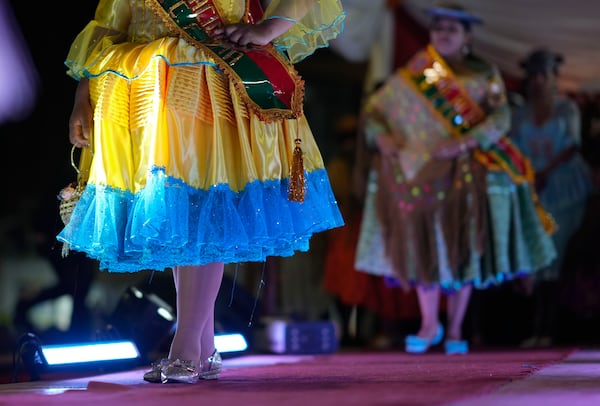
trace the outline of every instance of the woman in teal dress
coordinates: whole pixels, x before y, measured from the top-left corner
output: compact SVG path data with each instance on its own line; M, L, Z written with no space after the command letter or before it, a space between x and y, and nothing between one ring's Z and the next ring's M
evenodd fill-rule
M503 81L497 67L473 54L470 48L473 25L482 21L459 6L450 5L431 8L430 44L415 54L405 66L397 70L366 102L363 110L364 136L373 153L372 166L370 170L355 264L358 270L391 277L406 290L416 288L421 312L421 324L417 334L405 337L406 352L422 353L445 339L446 354L466 354L469 344L463 338L462 325L473 288L486 288L537 271L550 263L556 254L550 237L553 223L539 204L533 190L533 173L528 161L506 137L510 123L510 113ZM440 294L447 293L447 329L440 321Z
M542 205L552 215L558 226L553 238L557 251L557 258L551 265L536 273L532 278L528 278L529 289L533 291L535 313L532 336L523 342L523 346L550 346L556 337L557 304L559 295L558 284L569 241L581 225L592 188L591 168L580 153L581 137L581 114L577 105L573 100L559 93L557 83L560 64L564 62L562 56L542 47L531 52L521 65L527 75L524 79L525 103L514 111L510 135L515 144L528 156L536 173L536 189Z

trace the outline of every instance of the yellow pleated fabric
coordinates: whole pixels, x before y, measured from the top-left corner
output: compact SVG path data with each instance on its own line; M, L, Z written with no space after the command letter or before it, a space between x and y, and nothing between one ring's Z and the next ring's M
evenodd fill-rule
M214 262L264 261L267 256L288 256L307 249L312 234L344 225L318 147L305 117L263 121L249 108L232 78L219 69L209 52L169 33L159 17L155 16L144 0L100 0L95 17L74 40L66 60L67 74L76 79L88 78L94 117L92 144L93 156L86 189L74 210L69 223L56 238L73 248L99 260L101 268L116 272L126 272ZM304 202L290 201L288 191L295 141L302 139L302 157L306 188ZM238 21L244 9L244 1L217 1L225 21ZM305 15L309 24L317 24L314 11L323 8L323 2L299 0L298 4L313 7ZM313 50L322 43L315 39Z
M323 167L323 162L305 117L294 120L283 120L267 123L252 115L224 74L215 70L213 65L198 62L194 64L180 62L185 60L200 61L208 60L207 55L176 38L166 38L147 44L136 45L129 43L112 47L86 71L90 78L91 99L96 111L94 133L103 135L94 137L97 164L106 169L102 171L92 169L90 176L91 182L136 192L144 185L145 174L153 165L166 168L167 174L184 180L192 186L204 189L216 184L227 183L234 190L241 190L248 181L288 178L295 138L301 136L305 170L310 171ZM129 173L136 173L133 177L123 177ZM105 72L119 72L119 75ZM121 171L125 167L132 170Z

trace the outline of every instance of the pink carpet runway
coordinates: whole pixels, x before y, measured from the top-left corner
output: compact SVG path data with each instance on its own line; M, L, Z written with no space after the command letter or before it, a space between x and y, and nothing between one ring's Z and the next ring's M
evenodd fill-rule
M570 406L600 404L600 351L589 349L554 348L541 350L475 350L465 356L448 356L438 351L422 355L413 355L402 352L385 352L345 351L330 355L299 356L293 355L245 355L224 360L224 370L218 381L202 381L195 384L152 384L141 380L146 367L104 374L61 377L45 374L38 381L0 384L0 405L70 405L101 404L107 406L133 405L137 403L141 406L204 404L212 406L238 404L251 406L278 405L317 406L364 405L446 405L450 406L525 405L566 405Z

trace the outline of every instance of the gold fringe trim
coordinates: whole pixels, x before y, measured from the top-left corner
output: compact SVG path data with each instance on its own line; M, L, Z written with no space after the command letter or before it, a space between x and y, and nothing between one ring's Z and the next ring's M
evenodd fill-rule
M271 44L264 47L267 50L284 65L286 66L295 87L294 94L291 101L292 105L290 109L265 109L256 104L248 95L244 83L234 70L218 55L204 44L198 42L174 22L157 0L146 0L146 4L166 25L173 34L184 39L195 47L213 56L215 63L226 75L233 83L236 90L243 100L248 109L254 113L261 121L268 122L279 121L285 119L296 119L302 116L303 112L304 86L304 81L291 63L283 58L275 49Z
M547 234L551 235L558 231L558 225L556 221L552 215L542 207L540 203L536 201L536 210L539 217L541 221L543 227Z
M502 158L499 154L491 150L485 151L485 152L479 149L474 150L474 155L476 159L490 170L497 171L505 171L516 184L528 183L533 186L535 179L535 172L528 157L522 156L524 167L524 173L520 174L511 168ZM493 162L489 159L494 158ZM515 147L515 149L519 149Z
M413 80L413 75L408 67L402 67L399 70L401 76L421 99L426 107L446 129L455 139L462 139L463 135L456 128L451 125L441 112L434 107L431 100L426 97L423 92ZM479 105L470 97L468 92L462 84L453 73L452 69L448 66L444 60L435 50L430 44L426 49L426 51L432 59L443 67L443 71L446 73L445 77L453 81L460 90L465 101L468 101L469 106L480 121L485 118L485 114ZM477 121L472 121L471 126L477 124Z
M287 69L292 78L296 89L292 98L292 105L291 109L264 109L251 99L248 95L244 84L240 77L231 69L229 65L217 59L217 65L224 71L226 75L233 83L236 90L243 100L248 109L254 113L260 120L268 123L270 122L291 119L296 119L302 116L303 112L302 107L304 95L304 82L290 64ZM202 47L212 54L214 54L209 48Z
M517 184L529 183L530 193L536 209L540 221L546 233L552 235L558 230L558 225L552 215L543 208L539 200L535 187L535 172L528 157L523 156L523 160L525 168L524 173L521 175L512 170L504 160L492 151L483 152L479 150L474 150L475 158L489 170L494 171L502 171L508 174L511 179ZM496 158L495 162L490 162L488 157L492 157Z

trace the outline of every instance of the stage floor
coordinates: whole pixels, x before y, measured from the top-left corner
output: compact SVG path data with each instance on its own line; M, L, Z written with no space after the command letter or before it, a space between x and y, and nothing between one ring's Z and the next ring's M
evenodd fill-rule
M12 383L0 385L0 404L14 405L37 404L50 405L78 404L102 402L107 406L128 405L138 402L144 406L164 404L191 404L230 405L234 402L245 405L260 405L269 404L310 406L369 405L519 406L541 405L545 406L566 405L571 406L600 404L600 349L558 348L532 351L516 350L484 350L472 352L465 356L447 356L440 352L421 355L412 355L399 352L347 352L329 355L246 355L224 359L224 370L219 381L206 381L196 384L152 384L142 381L142 374L148 367L97 375L57 379L45 377L37 381Z

